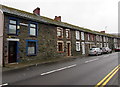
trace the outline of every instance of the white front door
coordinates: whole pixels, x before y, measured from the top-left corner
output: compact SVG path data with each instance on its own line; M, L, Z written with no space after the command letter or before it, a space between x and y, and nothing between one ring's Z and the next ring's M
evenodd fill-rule
M82 42L82 54L85 54L85 44L86 43Z

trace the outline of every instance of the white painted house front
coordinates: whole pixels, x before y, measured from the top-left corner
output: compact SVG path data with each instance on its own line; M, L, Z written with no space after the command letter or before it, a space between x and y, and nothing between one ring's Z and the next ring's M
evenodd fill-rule
M2 58L3 58L3 26L4 26L4 16L2 10L0 9L0 67L2 67ZM1 8L1 7L0 7Z

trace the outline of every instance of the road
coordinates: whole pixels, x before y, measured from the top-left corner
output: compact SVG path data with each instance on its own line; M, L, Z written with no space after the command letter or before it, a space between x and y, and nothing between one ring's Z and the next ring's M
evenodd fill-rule
M3 74L3 83L7 83L10 85L95 85L99 82L111 72L115 67L119 65L118 62L118 57L119 53L116 52L116 53L100 55L101 56L93 56L81 58L75 58L71 60L67 61L63 61L54 63L39 65L37 65L30 67L22 69L5 72ZM116 72L116 73L112 78L106 85L118 85L118 72Z

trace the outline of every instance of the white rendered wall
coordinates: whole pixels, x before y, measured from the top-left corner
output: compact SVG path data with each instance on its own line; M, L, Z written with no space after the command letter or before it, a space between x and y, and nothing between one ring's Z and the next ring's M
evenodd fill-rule
M3 29L4 23L3 25L4 21L4 16L2 11L0 7L0 67L2 67L2 63L3 55Z
M4 16L2 10L1 11L2 6L0 6L0 86L2 83L2 66L3 54L3 32L4 20Z

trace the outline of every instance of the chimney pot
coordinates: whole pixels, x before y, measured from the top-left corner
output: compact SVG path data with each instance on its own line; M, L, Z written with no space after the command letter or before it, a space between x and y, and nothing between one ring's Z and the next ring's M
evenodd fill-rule
M61 16L55 16L54 20L59 21L61 21Z
M101 33L105 33L105 31L101 31Z
M40 8L38 6L37 8L33 10L33 13L37 15L40 15Z

